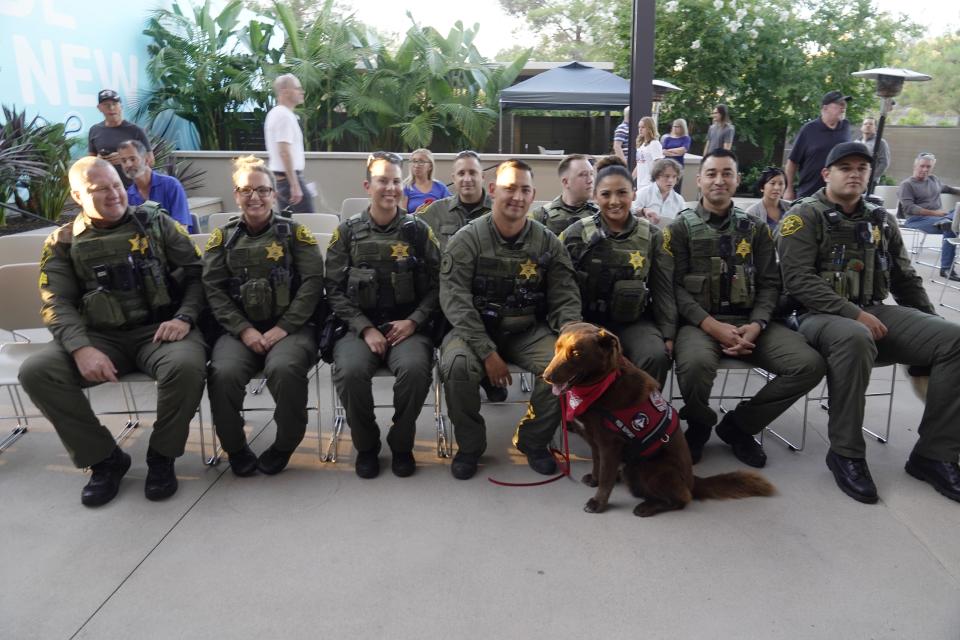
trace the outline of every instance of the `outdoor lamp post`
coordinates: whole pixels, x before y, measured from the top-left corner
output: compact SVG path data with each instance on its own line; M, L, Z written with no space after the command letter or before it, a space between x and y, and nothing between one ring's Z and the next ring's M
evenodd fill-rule
M655 122L659 123L659 113L663 99L666 94L671 92L680 91L680 88L666 81L654 79L652 83L654 91L652 109L652 116Z
M850 75L857 77L868 78L876 80L876 95L881 98L881 111L873 149L874 161L879 151L883 134L886 117L896 102L892 99L901 93L905 81L926 81L931 80L933 76L901 68L891 68L884 67L855 72ZM872 194L876 185L877 176L871 175L866 195Z

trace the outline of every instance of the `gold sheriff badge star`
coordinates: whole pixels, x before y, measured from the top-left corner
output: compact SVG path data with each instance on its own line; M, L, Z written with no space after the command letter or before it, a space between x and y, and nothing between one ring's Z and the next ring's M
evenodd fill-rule
M638 251L630 252L630 257L629 262L632 267L636 270L642 269L646 258Z
M272 241L266 248L266 258L270 260L279 261L284 255L283 247L275 241Z
M401 242L396 243L391 245L391 256L397 260L409 257L409 245L405 243Z
M148 247L148 237L141 237L138 233L134 237L129 240L131 247L131 252L139 251L141 254L145 254Z
M736 254L744 258L751 253L751 246L749 242L744 238L739 243L736 249Z
M537 264L529 259L520 265L519 277L527 279L534 278L538 277Z

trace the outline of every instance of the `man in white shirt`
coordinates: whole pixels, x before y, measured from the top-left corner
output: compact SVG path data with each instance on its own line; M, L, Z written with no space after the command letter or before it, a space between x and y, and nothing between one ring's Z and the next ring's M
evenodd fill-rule
M273 86L278 104L267 113L264 125L265 138L269 159L269 169L274 172L277 182L277 207L281 211L289 207L292 211L302 213L314 213L313 199L303 178L305 159L303 136L297 117L292 110L304 102L304 91L298 78L292 74L285 74L276 78Z

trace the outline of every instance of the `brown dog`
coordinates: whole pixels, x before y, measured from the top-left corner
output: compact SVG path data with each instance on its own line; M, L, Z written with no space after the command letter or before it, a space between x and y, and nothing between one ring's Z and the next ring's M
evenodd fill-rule
M585 511L596 514L605 510L620 467L624 463L624 476L633 495L646 499L634 509L635 516L648 517L664 511L682 509L693 499L722 499L773 495L776 489L765 478L754 472L740 471L703 478L694 476L688 447L673 409L660 397L657 381L622 356L619 339L610 332L588 323L570 323L564 327L556 343L554 357L542 375L563 400L568 429L582 436L592 448L593 470L582 479L585 484L597 488L597 492L584 506Z

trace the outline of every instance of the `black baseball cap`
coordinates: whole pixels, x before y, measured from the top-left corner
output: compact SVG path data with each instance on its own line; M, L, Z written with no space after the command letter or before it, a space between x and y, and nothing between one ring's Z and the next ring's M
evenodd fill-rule
M850 102L853 98L850 96L846 96L840 91L834 90L825 93L821 101L821 105L825 106L829 104L841 102Z
M873 157L869 150L863 143L857 142L846 142L835 145L831 150L826 158L825 167L829 167L840 160L851 155L859 156L867 160L873 166Z
M98 104L108 101L113 101L120 102L121 100L119 94L115 91L111 89L102 89L98 94Z

